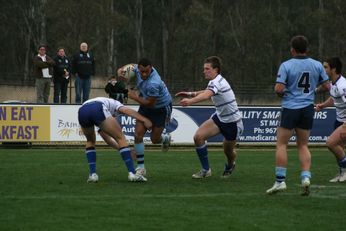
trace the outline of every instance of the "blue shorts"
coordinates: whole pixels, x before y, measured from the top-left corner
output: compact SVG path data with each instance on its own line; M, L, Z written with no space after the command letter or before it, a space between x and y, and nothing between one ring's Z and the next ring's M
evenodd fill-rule
M149 119L152 123L154 127L165 127L169 122L171 117L172 111L172 104L170 103L171 104L164 106L166 107L158 108L149 108L140 106L138 112L140 114L144 116Z
M281 113L281 117L280 126L284 128L289 129L299 128L307 130L311 130L313 125L314 109L314 105L312 104L308 106L300 109L291 109L283 108Z
M227 141L233 141L237 139L238 131L238 129L237 122L225 123L221 122L215 113L211 118L218 127L219 128L221 133Z
M92 102L81 106L78 111L78 120L80 125L85 128L95 126L93 125L99 126L106 118L103 108L103 107L102 103L98 102Z
M337 120L335 120L334 125L334 130L335 130L340 126L344 124L344 122L341 122Z

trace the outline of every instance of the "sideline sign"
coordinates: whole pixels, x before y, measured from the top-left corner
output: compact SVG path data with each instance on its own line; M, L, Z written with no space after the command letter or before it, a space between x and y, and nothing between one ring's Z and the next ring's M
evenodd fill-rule
M50 106L31 106L19 105L7 106L1 105L0 108L0 141L50 141Z
M78 122L78 110L81 105L20 105L0 104L0 141L67 141L85 141ZM279 123L280 115L280 107L240 107L243 119L244 127L244 131L239 139L239 143L255 144L262 143L274 144L276 141L276 130ZM208 106L196 106L186 107L174 106L172 113L172 117L165 131L171 133L173 143L189 144L193 144L193 136L198 127L214 113L214 107ZM314 124L309 141L311 143L325 143L328 137L332 132L335 119L335 108L328 108L315 113ZM126 138L129 143L133 143L134 139L134 131L135 119L122 115L118 119ZM220 135L208 139L209 142L223 142L223 137ZM144 143L150 143L150 133L147 133L144 138ZM139 106L128 106L137 111ZM102 141L101 137L97 134L97 141ZM296 138L294 135L290 141L295 142Z

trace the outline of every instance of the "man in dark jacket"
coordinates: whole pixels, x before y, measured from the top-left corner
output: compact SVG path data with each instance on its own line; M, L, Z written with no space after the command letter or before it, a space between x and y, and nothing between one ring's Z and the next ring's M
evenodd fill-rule
M35 83L37 98L37 103L48 103L48 102L50 91L51 80L53 72L53 67L55 63L53 59L46 55L46 46L44 45L40 45L38 49L38 54L34 57L33 61L34 67Z
M111 76L109 80L105 87L105 92L109 94L109 97L114 99L122 103L127 103L128 95L128 90L127 90L124 82L122 81L117 81L117 79L115 76Z
M75 102L77 103L81 103L81 99L83 99L82 102L88 101L90 92L91 84L91 78L95 73L95 63L93 55L88 51L88 47L87 43L84 42L80 44L80 52L73 57L72 66L72 71L76 78L75 81L75 87L76 95Z
M54 103L59 103L59 101L64 104L66 103L67 99L67 93L68 85L70 80L71 64L68 58L66 57L64 48L59 48L57 54L57 55L54 60L56 64L54 67L54 73L53 77L54 87L54 100L53 98Z

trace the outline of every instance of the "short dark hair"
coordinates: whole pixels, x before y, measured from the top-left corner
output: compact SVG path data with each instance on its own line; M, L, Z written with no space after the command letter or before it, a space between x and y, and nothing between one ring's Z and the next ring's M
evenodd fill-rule
M296 35L298 36L294 36L291 40L291 47L298 53L305 53L307 52L308 44L308 40L305 36L301 35Z
M45 48L46 50L46 45L42 44L41 43L38 47L38 50L40 50L40 48Z
M141 58L138 63L138 65L140 65L144 67L151 66L152 66L152 64L150 60L146 58Z
M63 49L65 52L65 48L63 47L58 47L57 52L59 52L59 50Z
M211 57L207 57L204 61L204 63L210 63L212 67L212 68L216 69L214 68L218 68L218 74L222 73L221 72L221 63L222 65L221 59L217 56L209 56Z
M342 68L342 63L340 59L338 58L340 57L332 57L328 58L324 61L328 63L331 69L336 69L336 73L339 74L341 74Z

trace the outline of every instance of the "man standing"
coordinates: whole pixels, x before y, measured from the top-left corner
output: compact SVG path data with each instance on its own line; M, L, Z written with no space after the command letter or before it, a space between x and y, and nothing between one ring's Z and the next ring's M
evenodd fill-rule
M38 49L38 55L35 56L33 60L34 68L34 74L36 79L35 83L37 98L37 103L48 103L48 102L50 91L51 80L53 72L53 67L55 63L53 59L46 55L46 46L44 45L40 45Z
M54 103L58 103L60 102L64 104L66 104L67 98L67 90L70 79L71 66L70 62L67 57L66 57L64 48L59 48L57 54L57 55L54 60L56 64L54 67L54 76L53 80L54 84L54 100L53 98Z
M301 169L301 183L303 190L302 195L309 195L309 190L311 174L310 172L311 156L308 146L310 131L312 129L314 113L314 106L315 90L317 85L321 84L325 91L329 88L328 77L321 63L311 58L307 57L308 40L305 36L299 35L291 38L291 54L294 57L280 65L276 80L275 91L282 99L282 104L281 121L277 131L276 154L276 166L275 170L276 180L273 186L265 192L269 195L286 189L286 183L285 183L287 167L287 145L294 131L297 138L297 145Z
M226 79L221 76L221 59L216 56L212 56L205 59L203 70L205 77L209 82L206 89L194 92L180 92L175 95L178 96L189 97L191 98L184 98L179 102L183 106L188 106L205 100L212 99L216 109L215 113L199 127L194 136L194 140L196 151L202 167L200 171L192 175L192 178L197 179L205 178L211 176L211 170L209 166L207 145L206 140L211 137L221 133L224 137L223 146L224 153L227 159L222 176L222 177L227 178L231 176L231 174L235 167L236 154L235 150L236 140L243 131L243 125L241 115L232 89Z
M76 91L75 102L77 103L81 103L81 98L83 103L88 100L90 92L91 84L91 78L95 73L95 64L94 57L90 51L89 52L87 43L84 42L80 44L80 52L73 57L72 66L73 73L76 77L75 82L75 93Z
M162 134L165 126L170 120L172 109L172 98L165 84L154 67L152 66L151 61L143 57L137 64L133 64L136 77L136 86L139 92L139 96L134 90L128 90L128 97L140 104L138 112L149 119L153 124L150 136L152 143L156 144L161 143L163 151L167 151L169 147L171 138L170 134ZM136 121L135 130L135 149L137 157L137 162L138 166L135 172L146 176L146 171L144 163L144 147L143 138L148 129L144 125L144 123L140 121ZM118 68L118 76L123 78L125 72L124 67Z
M319 111L326 107L335 106L336 110L336 119L334 125L334 131L329 137L326 143L328 148L334 155L337 161L338 166L339 170L338 174L329 181L332 182L346 182L346 158L345 154L344 147L346 143L346 124L345 126L346 118L346 79L342 76L341 72L342 68L342 63L338 57L334 57L326 59L323 63L325 70L331 81L330 96L325 102L316 105L316 111Z

